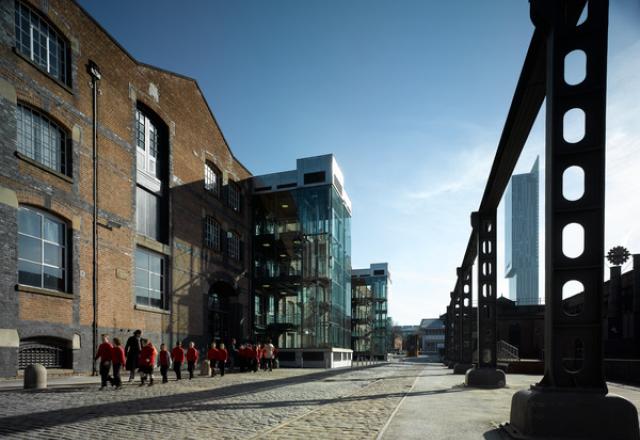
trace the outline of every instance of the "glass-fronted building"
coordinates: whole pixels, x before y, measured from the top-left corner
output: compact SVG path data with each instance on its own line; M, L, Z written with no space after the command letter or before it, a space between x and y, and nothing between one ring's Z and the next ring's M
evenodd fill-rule
M343 176L333 155L297 159L296 170L253 177L253 212L254 238L253 242L254 330L257 340L271 338L280 350L280 360L286 363L289 356L310 365L321 362L319 353L345 348L344 357L341 350L331 357L332 367L351 359L351 256L351 205L343 184Z
M513 175L505 194L505 276L509 281L509 297L520 305L534 305L539 303L539 247L538 243L539 231L539 172L538 157L529 173Z
M382 359L390 349L389 344L389 325L387 316L389 287L391 280L388 268L388 263L376 263L365 269L354 269L351 274L352 316L352 348L356 359L371 358Z

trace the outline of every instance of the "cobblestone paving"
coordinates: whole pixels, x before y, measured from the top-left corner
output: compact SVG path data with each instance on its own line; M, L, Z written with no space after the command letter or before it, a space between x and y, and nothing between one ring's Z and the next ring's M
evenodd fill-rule
M159 438L216 439L283 438L374 438L424 367L399 364L387 364L370 368L326 371L285 369L257 373L229 374L222 378L200 378L142 387L131 384L118 391L98 391L94 385L52 389L38 392L8 391L0 392L0 434L3 438L20 439Z

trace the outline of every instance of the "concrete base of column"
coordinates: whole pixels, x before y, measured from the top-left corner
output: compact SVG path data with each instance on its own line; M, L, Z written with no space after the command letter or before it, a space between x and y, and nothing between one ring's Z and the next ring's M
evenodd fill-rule
M456 363L453 369L453 374L466 374L468 370L474 368L474 365L470 363Z
M522 390L513 395L511 408L510 423L502 426L503 431L515 439L541 439L558 438L577 439L640 440L640 431L637 411L633 403L619 396L587 392L577 392L555 391L534 387L530 390Z
M470 387L485 388L501 388L506 386L506 376L504 371L493 368L486 367L484 368L478 368L469 370L466 372L465 385Z

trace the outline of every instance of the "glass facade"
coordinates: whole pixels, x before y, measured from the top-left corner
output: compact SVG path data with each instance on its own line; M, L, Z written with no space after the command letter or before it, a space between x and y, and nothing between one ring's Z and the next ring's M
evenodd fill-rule
M351 288L350 284L351 262L350 234L351 213L332 184L318 186L293 188L289 190L253 195L254 225L254 289L255 293L254 326L257 338L270 337L279 348L351 348Z
M368 357L383 358L389 350L388 323L387 311L388 305L388 288L390 281L386 263L374 265L369 269L353 270L351 284L353 314L352 319L352 348L356 358Z

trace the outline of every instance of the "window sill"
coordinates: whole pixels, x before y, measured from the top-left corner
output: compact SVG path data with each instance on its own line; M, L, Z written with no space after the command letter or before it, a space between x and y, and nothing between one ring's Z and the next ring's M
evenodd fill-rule
M30 164L67 182L68 183L73 183L73 179L66 175L49 168L42 164L28 157L17 151L15 151L15 155L21 160Z
M171 255L171 250L169 246L152 238L148 237L137 232L135 240L136 244L153 251L169 256Z
M42 288L20 284L17 284L15 288L18 291L56 297L67 299L73 299L74 295L69 293L43 288Z
M73 89L68 85L64 83L50 74L44 70L30 59L19 51L14 46L12 49L14 53L20 58L25 61L49 79L69 93L69 94L74 95Z
M134 307L135 310L139 310L141 311L160 314L165 315L170 315L170 311L168 310L163 309L154 307L135 304Z

